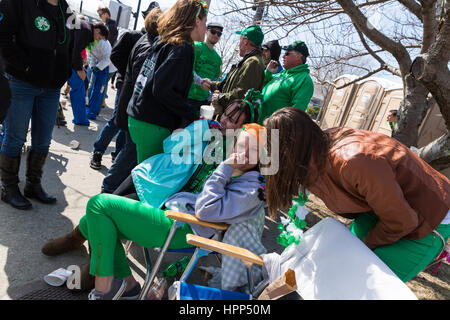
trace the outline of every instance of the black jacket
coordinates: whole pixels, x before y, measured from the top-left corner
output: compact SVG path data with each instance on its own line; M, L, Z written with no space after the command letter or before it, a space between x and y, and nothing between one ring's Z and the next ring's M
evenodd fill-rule
M128 106L127 111L128 115L138 120L143 121L166 128L172 131L180 127L183 120L190 122L199 119L195 111L187 105L187 99L190 87L193 81L193 74L194 52L193 45L185 42L184 44L179 46L166 43L158 43L160 38L156 38L151 54L144 63L139 76L140 81L136 82L133 94Z
M80 20L79 29L78 27L72 30L72 35L74 40L74 46L72 60L72 68L77 71L83 70L83 58L80 53L92 42L94 41L93 34L93 24L86 21Z
M115 67L118 69L118 76L116 82L116 87L121 90L126 72L129 58L133 48L137 42L145 33L141 31L130 31L123 34L112 50L111 56L110 58Z
M1 0L0 5L0 11L3 17L0 23L0 47L6 66L6 72L18 79L41 88L61 88L71 75L73 42L70 29L66 26L74 20L74 16L65 0L60 1L61 7L52 7L44 0Z
M118 103L115 123L117 127L123 130L128 130L128 119L127 108L130 100L133 94L134 86L142 66L150 51L154 42L155 38L148 34L144 34L136 43L132 49L128 59L125 75ZM121 69L118 67L119 73Z
M115 45L118 37L118 31L116 21L111 19L107 19L105 24L108 28L108 40L110 43L112 48Z
M1 55L0 58L0 124L3 122L7 114L7 112L9 108L11 100L11 94L8 80L4 77L3 70L3 63Z

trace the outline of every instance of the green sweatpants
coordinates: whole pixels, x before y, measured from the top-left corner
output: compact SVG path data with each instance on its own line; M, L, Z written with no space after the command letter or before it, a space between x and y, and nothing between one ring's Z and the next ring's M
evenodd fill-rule
M130 276L131 272L122 244L120 240L131 240L146 248L162 247L169 233L173 221L165 216L164 211L131 199L111 194L100 194L91 198L88 202L85 216L81 218L79 225L82 234L90 242L91 250L90 275L102 277L113 275L119 278ZM193 232L187 223L178 228L168 248L174 249L191 247L186 241L186 235Z
M421 239L414 240L403 238L392 244L381 246L375 249L374 252L403 282L406 282L414 277L428 266L439 254L445 245L439 236L434 233L433 232ZM374 227L377 222L377 218L372 213L360 213L352 223L349 230L361 240L365 237L370 230ZM436 229L443 237L446 242L450 236L450 225L445 225L441 224Z
M129 116L128 121L129 132L132 140L136 144L137 152L137 156L138 164L142 163L145 160L152 156L163 152L163 141L172 133L167 128L161 127L147 122L141 121Z

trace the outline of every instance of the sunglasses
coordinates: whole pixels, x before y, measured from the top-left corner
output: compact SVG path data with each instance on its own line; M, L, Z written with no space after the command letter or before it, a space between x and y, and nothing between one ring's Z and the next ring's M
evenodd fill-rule
M288 56L292 54L296 54L298 52L292 51L290 52L285 52L284 55L287 56Z
M214 35L216 35L217 33L218 37L222 37L221 36L223 33L222 32L210 29L208 30Z

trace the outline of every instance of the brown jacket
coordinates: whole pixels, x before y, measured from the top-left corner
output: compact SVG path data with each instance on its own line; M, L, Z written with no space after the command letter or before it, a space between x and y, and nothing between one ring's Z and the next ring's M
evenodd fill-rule
M420 239L432 232L442 222L450 207L450 180L432 168L408 148L399 142L385 135L362 130L345 129L341 131L335 128L327 130L333 138L343 133L348 134L332 148L324 173L318 178L316 182L309 190L323 201L329 209L338 214L348 218L355 217L355 214L371 211L376 215L379 220L375 227L368 233L364 240L365 244L371 249L396 242L401 238Z
M249 89L262 90L265 77L264 72L265 68L262 57L261 50L255 49L244 56L242 60L238 64L233 66L223 82L212 82L212 90L220 90L222 94L221 95L218 102L224 110L234 99L243 99Z

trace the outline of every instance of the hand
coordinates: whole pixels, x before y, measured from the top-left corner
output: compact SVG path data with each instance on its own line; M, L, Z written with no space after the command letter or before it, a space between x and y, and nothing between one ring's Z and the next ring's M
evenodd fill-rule
M83 81L86 79L86 75L87 76L85 71L84 70L81 70L77 71L77 73L80 79Z
M230 166L234 169L240 170L240 171L244 172L254 167L255 167L256 164L251 164L249 163L249 159L246 154L247 153L232 153L229 158L224 161L224 163Z
M268 65L267 68L271 73L276 73L278 69L278 65L279 66L277 61L273 60L271 60Z
M202 79L201 84L201 88L205 90L209 91L211 87L211 80L207 78L203 78L205 79Z

